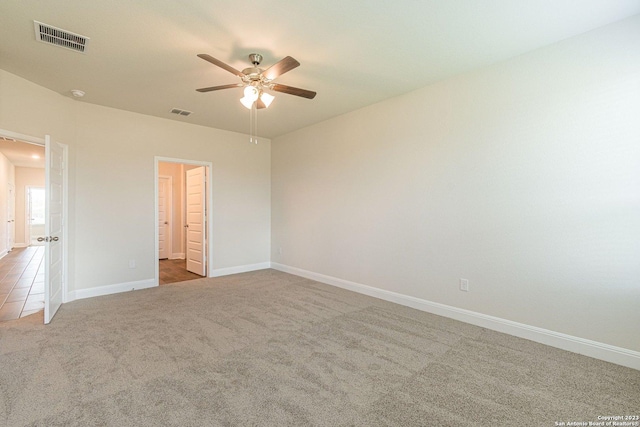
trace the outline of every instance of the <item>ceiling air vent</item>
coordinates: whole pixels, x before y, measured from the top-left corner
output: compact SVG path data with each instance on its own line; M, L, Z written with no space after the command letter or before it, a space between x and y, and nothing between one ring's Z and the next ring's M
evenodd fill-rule
M188 116L193 113L190 111L174 108L170 110L171 113L183 116Z
M34 21L36 40L46 43L51 44L79 52L85 53L89 39L88 37L77 34L64 30L36 21Z

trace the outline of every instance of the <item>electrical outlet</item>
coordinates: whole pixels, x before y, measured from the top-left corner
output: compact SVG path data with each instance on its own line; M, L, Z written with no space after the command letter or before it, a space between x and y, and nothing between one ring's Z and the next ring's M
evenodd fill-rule
M468 279L462 279L461 277L460 282L460 290L463 291L468 292L469 290L469 283Z
M129 268L133 269L136 268L136 261L134 260L129 260Z

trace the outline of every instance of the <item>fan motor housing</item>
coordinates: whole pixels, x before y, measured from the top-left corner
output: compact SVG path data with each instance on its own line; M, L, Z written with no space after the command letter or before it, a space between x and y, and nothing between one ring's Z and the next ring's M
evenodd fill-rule
M243 70L242 69L242 73L249 77L252 80L256 80L260 78L260 74L264 71L263 70L257 67L250 67Z

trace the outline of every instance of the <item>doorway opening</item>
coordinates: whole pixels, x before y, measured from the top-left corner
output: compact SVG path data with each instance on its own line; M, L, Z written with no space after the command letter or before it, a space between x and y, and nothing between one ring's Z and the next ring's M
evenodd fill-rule
M62 303L67 301L67 280L68 274L67 255L68 205L67 201L68 189L68 147L52 140L49 135L39 138L0 129L0 144L6 143L0 157L0 204L9 208L0 208L0 224L7 224L8 229L0 228L0 262L5 261L9 263L19 250L13 247L24 249L25 253L31 250L36 252L29 262L23 260L13 262L14 266L0 266L5 275L0 281L2 291L6 291L0 298L3 306L0 310L0 320L7 320L5 316L13 316L29 307L26 301L15 301L7 307L8 298L19 298L18 294L25 294L26 285L31 274L35 275L27 294L27 299L37 283L42 284L44 304L43 320L45 324L50 323ZM20 246L15 240L17 236L26 236L24 229L26 214L23 212L16 214L17 209L25 209L26 203L15 200L20 193L24 197L26 185L18 180L21 166L27 171L32 164L22 165L17 164L20 157L24 160L28 157L32 162L38 160L43 163L39 173L44 175L44 182L31 185L45 187L45 225L44 247L31 247L26 239ZM12 152L17 148L27 146L32 150L38 148L41 153L26 153ZM25 266L24 272L11 271L16 265ZM23 232L16 233L19 221L22 221ZM42 255L43 259L34 263L36 254ZM10 162L10 156L17 156ZM3 180L8 185L2 185ZM24 275L29 270L29 276Z
M41 144L26 142L16 138L4 136L0 140L0 188L6 188L6 192L0 196L0 203L3 207L0 212L6 213L6 243L0 245L0 321L11 320L45 311L45 276L44 257L45 253L44 242L36 239L45 237L45 147Z
M156 283L161 285L197 279L208 276L212 264L211 215L211 195L212 191L211 164L206 162L156 157L155 179L156 189Z

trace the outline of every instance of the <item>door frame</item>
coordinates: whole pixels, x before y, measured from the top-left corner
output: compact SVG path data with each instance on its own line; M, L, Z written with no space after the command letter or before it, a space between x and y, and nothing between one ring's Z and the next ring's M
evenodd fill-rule
M68 235L68 193L68 177L69 173L68 150L68 146L64 144L60 144L64 149L63 162L64 160L63 179L64 185L62 189L63 195L62 211L63 217L62 229L63 227L62 238L64 243L62 253L63 258L62 273L62 303L66 303L70 301L68 293L68 244L69 240ZM18 133L3 129L0 129L0 135L8 138L12 138L18 141L38 145L43 146L47 149L46 139ZM45 182L47 182L46 169L45 167ZM45 283L45 286L50 286L50 283ZM48 303L45 300L45 305Z
M165 244L168 244L170 249L168 250L169 254L168 259L172 259L173 257L172 242L173 244L173 221L174 217L173 206L173 176L168 176L158 175L158 187L159 185L159 180L164 178L167 182L168 188L168 196L166 201L166 205L168 205L168 209L166 209L166 219L169 223L169 231L168 235L165 239ZM158 255L159 257L159 250Z
M197 166L202 166L206 168L206 215L205 214L206 224L207 254L206 260L207 264L206 271L208 277L212 277L214 256L213 245L213 170L213 166L212 162L156 156L154 158L154 249L155 271L155 286L159 286L159 261L158 257L159 249L159 236L157 224L159 220L158 205L158 181L159 175L158 168L160 162L181 164Z
M7 219L8 223L7 230L7 252L11 252L15 246L15 226L16 194L16 190L15 179L14 182L7 182ZM15 171L14 173L14 180L15 178Z

